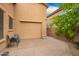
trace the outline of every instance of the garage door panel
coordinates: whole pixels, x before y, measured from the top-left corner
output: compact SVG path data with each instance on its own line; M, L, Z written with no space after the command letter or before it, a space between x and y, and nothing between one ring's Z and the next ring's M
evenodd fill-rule
M41 23L21 23L22 32L21 30L20 35L20 37L23 39L28 39L37 38L41 38Z

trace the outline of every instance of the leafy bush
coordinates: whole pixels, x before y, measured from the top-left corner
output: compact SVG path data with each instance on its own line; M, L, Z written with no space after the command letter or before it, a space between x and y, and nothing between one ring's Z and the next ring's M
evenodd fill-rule
M74 37L75 39L76 31L75 33L76 30L79 26L79 4L75 3L75 4L70 3L68 4L62 4L60 5L60 9L64 11L64 14L60 15L57 16L52 19L53 20L50 24L51 26L55 25L58 33L59 31L61 35L61 32L65 37L71 41L73 41Z

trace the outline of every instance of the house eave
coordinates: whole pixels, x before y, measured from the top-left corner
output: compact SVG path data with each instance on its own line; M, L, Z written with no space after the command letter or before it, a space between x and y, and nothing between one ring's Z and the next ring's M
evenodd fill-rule
M49 15L48 14L47 18L50 17L55 14L59 12L60 11L62 10L58 9L57 10L53 12Z
M45 3L40 3L43 5L48 8L48 5Z

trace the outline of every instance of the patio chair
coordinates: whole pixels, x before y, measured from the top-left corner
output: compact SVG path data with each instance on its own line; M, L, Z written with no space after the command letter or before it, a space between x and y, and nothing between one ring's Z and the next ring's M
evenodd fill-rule
M9 35L6 35L6 40L7 46L5 47L9 47L10 45L10 39Z
M17 47L18 46L20 41L19 36L18 34L14 34L10 39L10 43L16 43Z
M18 46L20 41L19 36L18 34L15 34L11 37L10 38L8 34L6 37L7 43L7 47L13 46L11 45L15 43L16 43L17 47Z

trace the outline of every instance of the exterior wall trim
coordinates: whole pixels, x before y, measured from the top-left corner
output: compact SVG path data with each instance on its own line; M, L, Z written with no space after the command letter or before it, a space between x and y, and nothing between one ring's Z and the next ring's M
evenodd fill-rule
M6 8L4 8L1 4L0 7L4 12L5 13L6 13L14 19L14 15L13 15L6 10Z
M28 20L30 21L26 20L28 21L24 20L20 20L20 22L34 22L37 23L35 22L40 23L43 21L36 21Z
M6 40L2 39L1 41L0 39L0 44L4 43Z
M43 5L48 8L48 5L45 3L40 3Z

